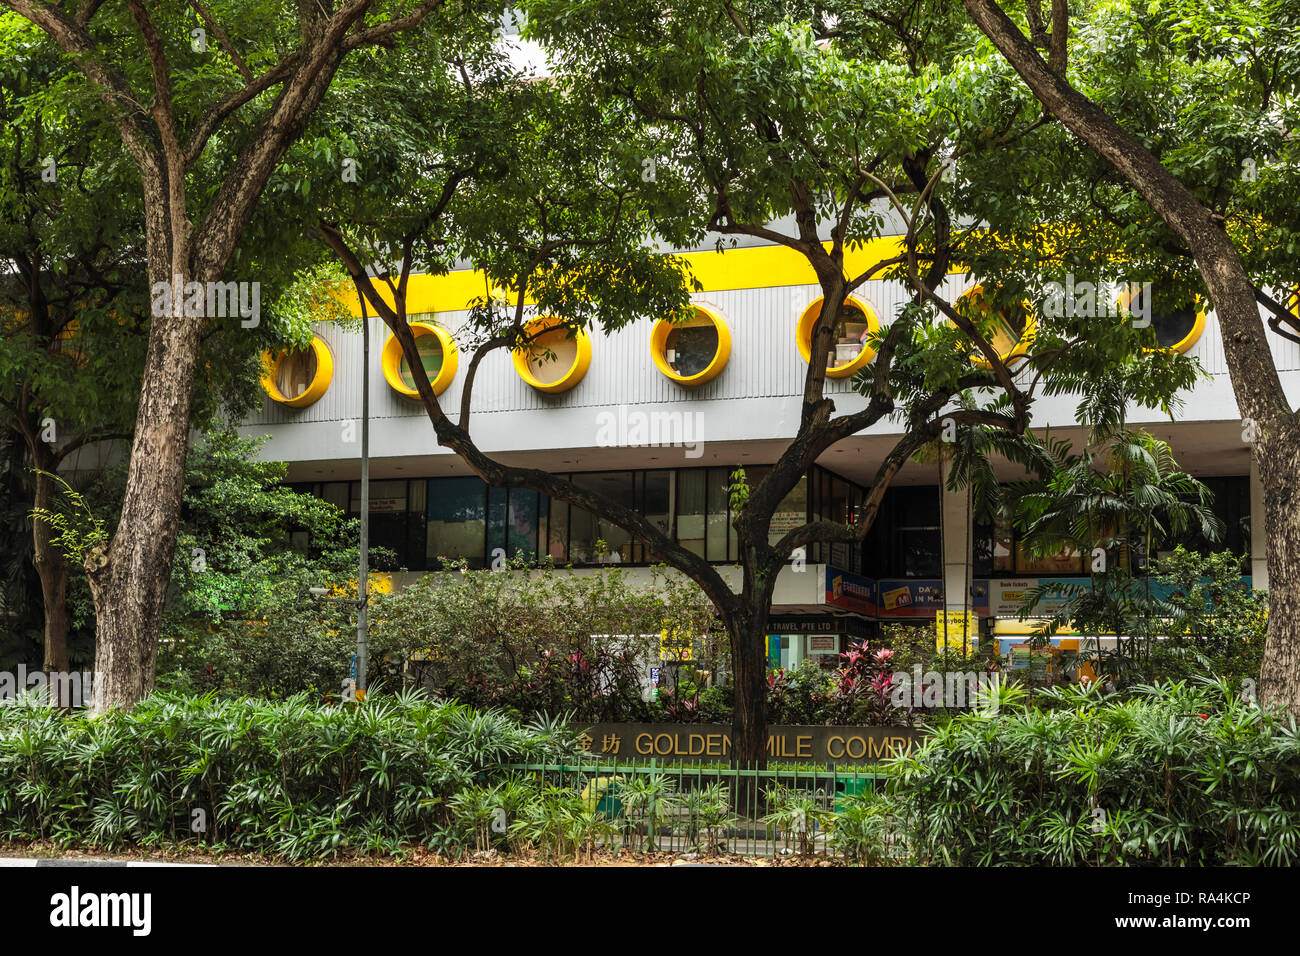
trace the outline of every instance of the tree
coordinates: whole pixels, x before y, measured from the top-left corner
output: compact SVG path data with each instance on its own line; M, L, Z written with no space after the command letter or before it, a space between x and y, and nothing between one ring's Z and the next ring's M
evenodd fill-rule
M0 47L5 53L0 83L0 257L9 265L0 292L0 425L20 443L34 477L27 510L52 508L55 489L53 474L73 455L98 441L130 437L133 400L143 362L144 289L138 288L138 205L121 199L132 194L128 171L109 161L100 141L105 117L68 85L68 67L32 27L8 14L0 19ZM32 560L40 582L44 615L44 669L67 672L68 609L66 599L70 570L63 554L53 546L47 522L31 520ZM65 189L55 187L58 175L64 176Z
M139 0L128 0L124 8L92 2L54 5L31 0L5 0L8 7L41 29L76 65L109 114L140 180L148 283L154 306L121 517L111 538L86 559L98 619L94 707L130 706L152 688L163 603L175 543L193 391L204 327L226 310L208 307L216 283L231 269L242 281L257 263L236 253L265 186L349 55L384 45L402 31L418 29L444 0L299 4L290 24L279 5L171 3L150 10Z
M1300 714L1300 417L1286 397L1259 309L1269 312L1268 328L1285 339L1300 341L1300 321L1273 290L1295 286L1294 254L1298 215L1291 200L1295 184L1296 85L1300 64L1294 39L1298 14L1290 4L1176 2L1138 7L1084 4L1074 48L1127 49L1137 97L1117 97L1112 57L1087 57L1081 65L1071 50L1071 5L1053 0L1049 32L1037 2L1027 4L1032 39L992 0L962 0L970 16L1020 76L1045 110L1106 161L1132 193L1115 197L1114 206L1122 208L1135 192L1169 232L1165 243L1194 261L1219 320L1224 350L1237 401L1265 495L1269 589L1268 637L1261 675L1261 701ZM1154 131L1144 124L1153 112L1164 120ZM1038 51L1046 42L1052 50L1046 63Z
M1124 388L1141 404L1161 405L1193 380L1190 362L1144 349L1151 337L1120 320L1097 348L1076 349L1095 332L1093 317L1044 316L1020 364L993 345L996 327L1020 307L1025 281L956 304L936 292L956 263L972 273L1014 278L977 218L960 219L981 200L981 186L945 182L949 153L980 155L998 174L993 190L1006 199L1032 156L1018 141L1042 125L1022 117L1029 99L966 52L972 31L959 15L934 25L856 21L831 29L808 7L788 13L786 4L706 5L665 14L658 5L592 1L528 4L529 31L552 51L564 71L544 84L506 85L504 103L518 103L525 145L518 150L508 135L457 154L393 156L404 142L372 144L395 174L323 207L321 231L346 268L366 309L380 316L398 338L437 439L493 486L528 487L596 513L638 538L703 589L729 632L735 678L734 757L756 763L765 761L767 621L777 575L796 551L818 542L862 543L892 478L917 450L950 434L960 461L953 480L980 472L994 453L1025 461L1036 454L1021 438L1038 394L1077 390L1095 405L1112 385ZM559 315L570 328L617 328L639 315L680 316L685 290L671 260L646 253L654 238L680 249L710 232L780 244L804 256L821 287L824 305L814 326L798 430L763 480L735 488L742 585L735 593L716 569L630 509L545 471L506 466L479 450L470 434L474 370L488 349L529 347L526 319L538 314ZM455 421L439 406L407 322L406 291L413 267L447 270L458 255L484 271L487 290L473 311L478 337ZM824 451L893 414L902 418L904 434L882 464L858 514L826 516L784 534L771 532L773 514ZM876 358L857 383L866 407L837 417L824 385L835 323L848 296L873 277L907 282L915 298L871 344ZM1004 212L995 225L1030 247L1038 226ZM461 86L471 99L489 89L466 68ZM501 147L514 156L507 177L499 173ZM349 137L365 135L343 119Z

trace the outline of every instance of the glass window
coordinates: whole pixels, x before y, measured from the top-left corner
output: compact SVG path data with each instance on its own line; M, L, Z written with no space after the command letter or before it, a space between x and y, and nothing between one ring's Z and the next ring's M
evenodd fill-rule
M485 558L490 564L499 557L508 556L505 538L507 492L505 488L489 487L488 491L487 510L487 542Z
M935 578L942 574L942 540L940 522L940 495L938 486L920 486L893 489L893 563L901 570L904 577Z
M537 492L524 489L510 489L506 522L506 545L507 555L511 557L519 556L530 562L536 560L539 525L539 496Z
M707 490L707 543L706 558L711 561L728 561L728 537L729 519L728 496L728 471L724 468L708 469Z
M350 494L348 482L328 482L322 485L321 498L346 512L350 511Z
M571 523L571 545L574 563L618 563L634 560L630 535L607 519L572 508ZM597 493L627 508L636 509L635 488L632 472L577 474L572 479L577 486ZM601 540L605 545L604 552L600 554L597 544ZM580 551L588 556L581 562L578 557Z
M428 568L426 549L427 521L426 511L428 482L423 480L413 480L408 483L408 505L404 523L404 548L405 554L404 567L413 570L424 570Z
M650 471L643 475L643 512L648 522L668 537L673 538L676 495L676 485L671 471ZM663 558L647 548L644 558L645 562L657 562Z
M399 480L369 481L369 506L371 513L388 513L405 512L407 508L407 481ZM352 514L360 514L361 482L352 482L351 487L351 500L349 510Z
M440 558L455 559L466 558L471 567L483 568L484 561L486 485L477 477L452 478L431 479L428 484L427 512L428 516L426 550L430 567L438 567Z
M548 544L546 554L558 565L564 565L570 560L568 551L570 506L568 502L557 500L549 501L549 525L547 535Z
M677 537L680 544L688 550L702 557L705 555L706 493L707 471L703 469L691 469L677 472L677 496L678 502Z
M992 530L992 568L995 573L1015 574L1015 545L1012 518L1009 512L1004 510L996 514Z
M665 347L665 359L678 375L685 377L697 375L708 367L717 353L719 340L717 330L712 321L705 316L698 315L687 323L674 327L668 334Z
M807 476L801 476L798 482L785 497L774 514L769 529L769 544L775 544L789 532L805 524L808 518L808 505Z

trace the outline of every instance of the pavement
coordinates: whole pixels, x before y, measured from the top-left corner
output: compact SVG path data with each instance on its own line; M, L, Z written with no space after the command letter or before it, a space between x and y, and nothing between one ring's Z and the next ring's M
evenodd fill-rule
M0 867L179 867L211 866L215 864L197 863L176 863L142 860L122 860L87 858L0 857Z

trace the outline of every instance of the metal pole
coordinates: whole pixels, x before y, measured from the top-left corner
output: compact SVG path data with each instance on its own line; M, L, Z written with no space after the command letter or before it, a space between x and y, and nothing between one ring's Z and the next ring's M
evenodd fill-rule
M363 326L363 345L361 467L360 531L359 556L357 642L357 674L356 693L357 699L364 699L366 691L368 621L367 620L368 589L369 475L368 435L369 423L369 361L370 347L369 322L364 294L360 297Z

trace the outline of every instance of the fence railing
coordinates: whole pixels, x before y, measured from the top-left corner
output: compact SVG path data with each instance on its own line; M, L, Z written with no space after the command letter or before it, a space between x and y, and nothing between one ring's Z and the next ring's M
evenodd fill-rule
M602 759L589 762L513 764L504 769L526 776L539 787L557 787L581 797L585 806L610 821L619 836L605 841L607 847L707 855L718 853L766 856L791 854L842 856L858 862L897 855L900 851L893 820L876 809L864 814L871 795L879 790L886 775L863 765L817 766L791 764L765 768L651 760L634 762Z

